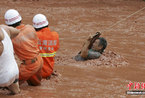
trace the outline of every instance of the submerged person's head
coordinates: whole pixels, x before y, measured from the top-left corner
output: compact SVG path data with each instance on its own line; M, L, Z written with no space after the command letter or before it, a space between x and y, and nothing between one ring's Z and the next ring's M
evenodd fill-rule
M20 25L21 23L22 18L17 10L13 9L8 9L10 10L7 10L4 16L5 20L5 23L9 26L16 27Z
M103 53L104 50L107 46L107 42L105 38L101 37L97 38L99 39L96 39L92 46L92 49L101 53Z
M46 27L48 27L49 23L45 15L41 14L38 14L34 16L33 19L33 27L34 27L36 31L38 31Z

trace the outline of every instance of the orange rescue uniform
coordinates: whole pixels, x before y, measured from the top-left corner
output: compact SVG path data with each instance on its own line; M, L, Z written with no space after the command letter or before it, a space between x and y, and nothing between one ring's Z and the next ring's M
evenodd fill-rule
M41 74L41 70L43 63L43 61L39 53L38 44L37 45L38 41L38 38L35 30L32 26L28 25L21 25L16 28L20 30L20 31L19 35L12 40L14 48L14 50L16 54L22 62L20 66L19 67L19 78L20 84L24 82L24 80L25 82L26 80L29 85L37 86L35 85L40 85L41 80L42 78Z
M43 65L42 69L41 74L43 78L47 78L48 77L52 74L54 66L54 59L57 49L58 51L59 45L59 36L57 32L51 32L49 28L47 27L46 27L42 29L38 31L37 30L37 35L39 39L38 43L39 51L40 49L40 54L43 59Z

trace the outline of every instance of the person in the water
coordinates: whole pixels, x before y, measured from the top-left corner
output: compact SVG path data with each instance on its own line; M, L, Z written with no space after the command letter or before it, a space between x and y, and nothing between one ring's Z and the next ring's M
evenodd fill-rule
M83 61L92 59L96 59L99 58L104 51L104 50L107 46L107 42L105 38L101 37L98 37L102 34L99 32L98 32L93 36L89 36L89 39L88 37L84 44L81 50L77 55L76 57L75 55L75 60L78 61Z

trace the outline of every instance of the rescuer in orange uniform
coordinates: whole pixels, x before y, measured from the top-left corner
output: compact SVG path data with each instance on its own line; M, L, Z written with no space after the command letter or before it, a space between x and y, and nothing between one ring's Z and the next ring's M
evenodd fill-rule
M41 70L43 63L43 61L39 53L38 44L38 38L35 29L30 25L25 25L21 24L21 21L22 19L20 15L17 10L11 9L5 13L5 21L7 25L14 27L20 30L20 31L19 35L12 40L14 48L15 53L21 61L22 62L20 66L19 67L19 81L21 85L24 81L27 81L28 84L32 86L36 86L42 84L40 83L42 78L41 75Z
M43 63L44 63L43 65L41 74L43 78L50 78L51 74L53 73L54 63L54 59L57 49L58 51L59 45L59 36L57 32L51 31L50 30L48 27L48 23L49 25L47 18L42 14L38 14L34 16L33 19L33 26L35 29L37 33L37 35L39 39L38 45L40 52L40 54L43 59Z

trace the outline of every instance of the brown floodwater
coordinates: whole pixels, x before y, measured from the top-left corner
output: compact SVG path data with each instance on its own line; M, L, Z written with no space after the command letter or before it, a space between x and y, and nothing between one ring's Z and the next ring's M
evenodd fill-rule
M8 91L4 90L0 90L0 97L4 98L62 98L115 98L138 97L143 98L145 95L127 95L126 93L129 89L127 86L131 80L132 83L138 82L140 83L145 82L145 29L145 2L142 0L0 0L0 20L1 24L4 23L4 18L3 18L5 11L11 8L16 9L19 11L23 18L23 24L32 24L32 19L34 15L40 13L44 14L48 17L50 30L55 31L59 33L60 37L60 48L55 58L55 69L60 75L49 80L43 80L41 86L33 87L29 86L25 83L20 86L21 92L19 95L10 96ZM79 52L81 48L83 43L90 33L92 34L98 31L102 32L102 36L106 38L108 42L108 46L105 52L99 59L95 60L91 60L83 62L77 62L73 60L73 57ZM132 90L135 90L132 85ZM141 88L138 89L141 90Z

